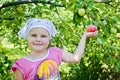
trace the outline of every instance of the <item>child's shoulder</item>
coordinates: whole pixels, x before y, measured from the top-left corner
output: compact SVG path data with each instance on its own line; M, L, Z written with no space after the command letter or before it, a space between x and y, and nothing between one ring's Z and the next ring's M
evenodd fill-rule
M23 57L18 59L14 62L22 62L26 60L25 57Z
M58 47L50 47L49 49L51 53L55 53L53 52L57 53L55 52L59 53L62 53L62 49Z

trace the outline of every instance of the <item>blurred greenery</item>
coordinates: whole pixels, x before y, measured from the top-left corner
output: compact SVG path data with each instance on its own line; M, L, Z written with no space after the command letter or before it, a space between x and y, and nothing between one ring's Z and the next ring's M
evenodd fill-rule
M72 64L62 63L60 69L61 76L61 80L120 80L120 9L119 0L106 0L103 2L97 2L101 0L49 0L54 4L48 4L47 0L40 0L43 1L47 1L43 3L28 3L5 7L0 6L0 69L0 80L13 80L13 74L10 70L12 65L15 60L26 55L29 50L27 46L27 41L18 37L17 33L29 18L46 18L52 20L58 32L58 33L52 40L51 46L57 46L63 49L72 53L75 49L76 48L83 33L84 32L86 31L86 27L91 24L93 24L97 26L99 32L97 36L93 38L87 39L87 43L86 45L85 52L80 62L75 64L75 63ZM0 5L3 5L8 4L11 2L15 2L18 0L2 0L1 2L0 0ZM80 8L84 8L86 12L84 16L79 16L78 11ZM62 6L55 6L59 4L62 4ZM24 2L23 0L19 0L19 2Z

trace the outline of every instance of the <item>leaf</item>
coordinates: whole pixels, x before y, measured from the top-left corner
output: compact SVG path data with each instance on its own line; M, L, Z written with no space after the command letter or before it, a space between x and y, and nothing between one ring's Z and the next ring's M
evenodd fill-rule
M94 21L94 24L97 26L99 26L99 23L96 21Z
M111 56L110 57L110 64L114 64L115 63L115 59Z
M114 15L113 19L116 23L120 20L115 16Z
M52 10L56 7L55 4L51 4L50 9L51 10Z
M92 23L92 21L89 20L84 23L87 25L93 24Z
M118 60L117 65L120 69L120 61L119 62Z
M115 68L117 72L120 71L120 62L119 60L116 64Z
M98 39L97 37L97 41L101 44L105 44L105 40L104 39L99 37Z
M88 5L89 3L89 7L91 7L95 4L91 1L89 1Z
M99 4L95 6L103 10L105 8L105 4Z
M109 35L109 31L110 27L109 26L105 26L102 28L105 33L105 36L108 37L109 37L110 33Z

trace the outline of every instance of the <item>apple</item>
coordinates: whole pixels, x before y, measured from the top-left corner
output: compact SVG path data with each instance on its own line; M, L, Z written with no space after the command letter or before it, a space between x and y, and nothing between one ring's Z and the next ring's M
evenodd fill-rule
M22 7L18 7L17 10L18 12L22 12L23 10L23 8Z
M87 28L87 32L93 32L97 31L97 27L94 25L89 25Z
M117 29L120 30L120 26L116 26Z
M79 17L80 16L84 16L85 14L85 9L81 8L78 10Z
M112 34L116 34L117 33L117 29L115 28L111 28L110 31Z

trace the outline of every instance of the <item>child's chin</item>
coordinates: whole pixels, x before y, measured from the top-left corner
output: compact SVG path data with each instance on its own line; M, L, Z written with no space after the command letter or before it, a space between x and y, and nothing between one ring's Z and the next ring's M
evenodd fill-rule
M42 48L38 47L34 47L36 48L31 49L38 52L42 51Z

